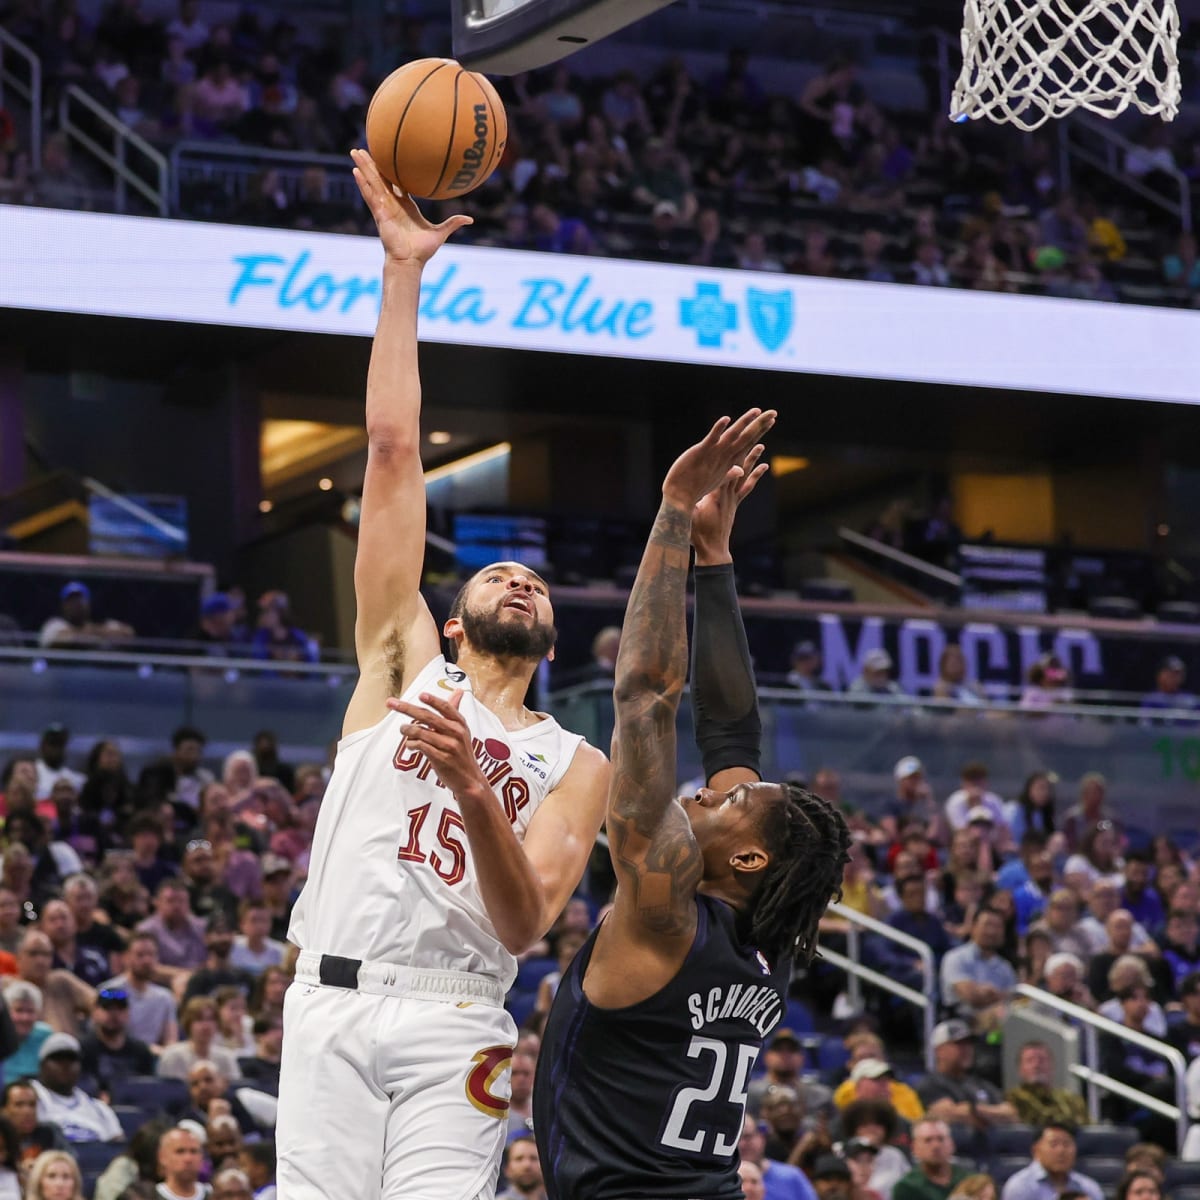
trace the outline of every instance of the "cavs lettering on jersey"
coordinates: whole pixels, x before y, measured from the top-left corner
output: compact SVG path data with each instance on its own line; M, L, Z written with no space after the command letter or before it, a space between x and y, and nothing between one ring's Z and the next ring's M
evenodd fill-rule
M325 794L315 832L308 879L293 912L288 938L305 951L432 969L464 971L493 977L506 989L515 977L516 961L501 944L485 909L458 804L423 754L406 744L400 729L409 719L390 711L377 725L344 738L339 744L334 771ZM512 732L471 694L469 678L439 655L420 672L402 698L418 705L420 692L464 690L460 711L470 730L475 756L520 841L541 802L565 776L582 737L567 733L551 718Z

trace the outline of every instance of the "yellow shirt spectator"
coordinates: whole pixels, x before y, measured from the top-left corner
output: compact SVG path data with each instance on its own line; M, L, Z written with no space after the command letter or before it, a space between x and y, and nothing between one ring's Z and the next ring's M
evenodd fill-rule
M834 1106L840 1110L857 1099L888 1100L901 1117L910 1122L918 1121L924 1114L923 1105L912 1087L894 1078L890 1065L879 1059L864 1059L852 1069L850 1077L837 1088L833 1097Z

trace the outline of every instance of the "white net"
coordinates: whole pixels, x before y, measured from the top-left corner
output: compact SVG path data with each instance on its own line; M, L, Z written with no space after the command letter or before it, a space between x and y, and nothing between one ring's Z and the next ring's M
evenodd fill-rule
M1181 96L1177 52L1179 20L1174 0L966 0L962 35L963 69L954 91L950 116L956 122L984 117L1030 130L1079 108L1110 118L1132 105L1146 114L1161 113L1166 121L1175 117Z

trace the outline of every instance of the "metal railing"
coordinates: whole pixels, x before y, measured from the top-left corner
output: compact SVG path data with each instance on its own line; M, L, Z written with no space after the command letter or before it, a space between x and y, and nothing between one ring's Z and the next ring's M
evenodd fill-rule
M358 191L343 156L194 141L181 141L170 152L170 205L172 213L180 215L183 191L190 185L216 182L234 206L247 199L252 181L266 168L274 169L279 175L280 185L292 201L299 199L303 174L312 167L327 171L322 201L333 204L345 204L348 211L357 211Z
M961 575L932 564L844 526L839 526L836 532L842 541L860 551L884 560L894 567L900 568L916 576L934 592L941 596L950 596L956 601L961 597L964 581Z
M115 206L118 212L125 212L129 188L139 194L162 216L168 216L169 171L167 158L147 141L76 85L64 88L59 104L60 129L91 154L93 158L113 173ZM97 136L96 122L111 135L112 145L106 145ZM80 109L86 111L87 119L79 115Z
M862 1008L862 985L868 984L879 988L917 1008L921 1018L923 1034L922 1042L927 1067L932 1070L933 1062L932 1036L937 1014L937 973L931 948L924 942L842 904L836 903L829 906L828 914L847 922L847 953L843 954L822 944L820 951L821 960L843 969L848 975L847 996L857 1011ZM863 932L876 934L915 954L919 959L923 980L923 991L917 991L862 963L861 936Z
M32 49L0 26L0 107L5 107L5 88L10 88L28 104L30 113L29 147L31 169L36 172L41 168L42 136L42 68L40 59ZM12 70L13 59L22 61L27 69L27 75L23 78Z
M1109 124L1081 113L1058 123L1058 135L1061 184L1064 191L1070 188L1072 159L1105 173L1114 182L1178 219L1183 230L1191 232L1192 226L1192 207L1189 179L1177 168L1156 167L1154 173L1170 177L1179 194L1178 202L1131 175L1125 169L1125 157L1130 151L1141 149L1136 144L1115 131Z
M1021 983L1014 993L1044 1008L1048 1008L1077 1023L1083 1035L1083 1063L1070 1065L1069 1071L1085 1084L1089 1116L1093 1124L1100 1121L1100 1090L1116 1095L1175 1122L1179 1151L1183 1147L1189 1125L1186 1094L1186 1060L1179 1050L1158 1039L1136 1031L1038 988ZM1134 1088L1100 1070L1099 1038L1101 1034L1111 1035L1163 1058L1172 1070L1175 1100L1172 1104Z

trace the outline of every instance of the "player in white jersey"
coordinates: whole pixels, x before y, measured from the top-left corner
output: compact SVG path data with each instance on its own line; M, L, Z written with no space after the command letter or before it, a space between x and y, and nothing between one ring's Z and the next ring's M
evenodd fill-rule
M423 266L466 218L455 217L435 227L384 182L367 154L355 151L355 177L376 221L385 252L381 310L368 373L366 411L369 444L355 572L359 682L348 708L334 769L315 832L308 881L295 907L289 937L300 948L296 981L286 994L278 1135L280 1200L467 1200L493 1196L505 1135L514 1024L502 1005L520 954L544 936L579 882L603 816L609 771L605 756L523 703L532 675L554 645L553 610L544 580L518 563L499 563L476 574L461 591L443 631L455 650L444 659L438 630L419 592L425 541L425 489L419 450L420 383L417 366L417 315Z

